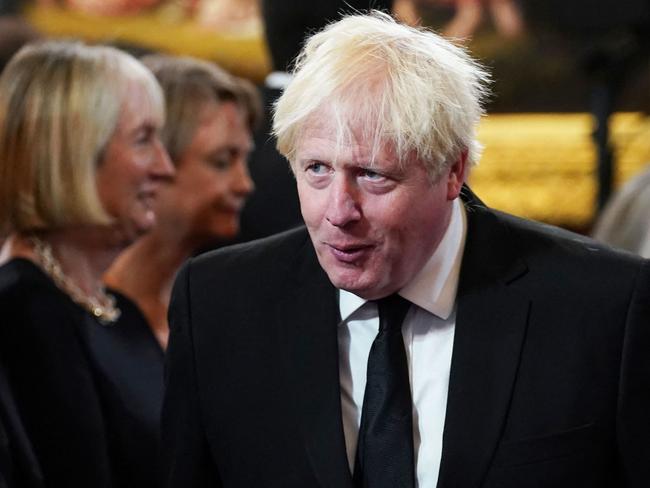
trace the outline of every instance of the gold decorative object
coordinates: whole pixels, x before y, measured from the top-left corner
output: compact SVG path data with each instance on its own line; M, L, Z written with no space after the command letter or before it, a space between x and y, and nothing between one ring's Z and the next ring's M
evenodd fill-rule
M513 214L575 229L588 229L594 217L597 182L596 170L597 158L596 149L591 137L593 126L591 115L584 114L497 114L486 117L479 127L479 139L486 147L479 165L473 169L470 178L470 185L488 205ZM644 169L650 162L650 116L639 113L616 113L610 121L611 138L615 153L615 181L617 187Z

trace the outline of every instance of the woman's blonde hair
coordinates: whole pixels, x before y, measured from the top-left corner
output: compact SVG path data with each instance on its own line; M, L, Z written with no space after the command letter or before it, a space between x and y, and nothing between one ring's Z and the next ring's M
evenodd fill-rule
M108 224L110 220L101 203L96 188L96 169L102 162L102 154L118 123L122 105L127 92L141 85L156 118L164 119L164 102L160 88L152 74L137 60L124 52L105 46L89 46L77 41L49 41L26 46L17 53L0 76L0 229L4 232L27 232L35 230L87 224Z
M433 180L466 151L470 165L478 160L481 148L475 138L476 126L484 112L482 105L487 92L488 74L462 49L430 31L399 24L387 14L375 11L368 15L349 15L309 38L297 59L292 80L276 104L273 129L278 141L278 149L293 165L297 146L306 126L315 115L330 119L336 128L335 138L339 147L359 136L368 145L376 156L383 146L389 144L402 164L414 155L425 163ZM352 130L361 130L363 134L353 134Z

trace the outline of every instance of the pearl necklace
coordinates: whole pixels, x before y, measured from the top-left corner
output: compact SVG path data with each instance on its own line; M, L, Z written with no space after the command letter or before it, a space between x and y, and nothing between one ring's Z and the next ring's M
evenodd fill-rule
M106 292L105 288L101 287L96 296L89 295L83 292L79 286L69 277L63 271L61 265L58 260L54 257L51 245L36 237L31 237L32 246L39 265L51 278L57 287L65 293L77 304L86 310L94 317L98 320L101 325L107 326L111 325L117 321L121 314L120 309L116 307L114 297Z

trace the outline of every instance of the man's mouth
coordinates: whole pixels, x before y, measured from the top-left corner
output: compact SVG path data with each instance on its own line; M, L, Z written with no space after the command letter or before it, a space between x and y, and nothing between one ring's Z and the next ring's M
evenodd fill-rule
M359 244L337 245L326 243L326 245L334 258L343 263L355 263L366 256L372 248L372 245L363 244Z

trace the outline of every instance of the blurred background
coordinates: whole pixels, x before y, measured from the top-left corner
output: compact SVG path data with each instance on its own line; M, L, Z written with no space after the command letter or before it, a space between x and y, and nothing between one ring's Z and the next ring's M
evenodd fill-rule
M395 0L394 13L405 22L429 26L469 48L493 73L494 93L478 135L485 148L483 158L471 176L470 185L489 206L588 234L605 202L616 189L645 170L650 160L650 0ZM136 53L154 51L190 55L215 61L222 67L259 84L272 71L257 0L0 0L0 57L13 50L17 39L40 35L116 43Z

